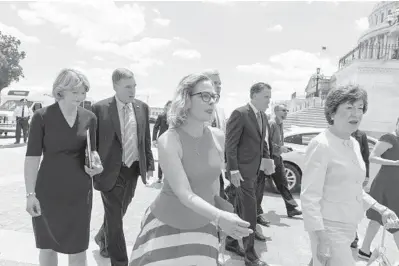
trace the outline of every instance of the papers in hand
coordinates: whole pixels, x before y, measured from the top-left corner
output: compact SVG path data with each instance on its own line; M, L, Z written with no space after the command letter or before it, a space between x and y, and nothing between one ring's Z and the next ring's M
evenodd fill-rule
M86 139L87 143L86 148L86 162L85 162L87 167L89 168L93 168L93 161L91 149L91 142L90 133L89 129L87 129L86 134Z
M268 170L268 172L273 170L274 173L275 165L274 166L274 161L273 159L263 158L262 157L260 169L264 171L267 170Z

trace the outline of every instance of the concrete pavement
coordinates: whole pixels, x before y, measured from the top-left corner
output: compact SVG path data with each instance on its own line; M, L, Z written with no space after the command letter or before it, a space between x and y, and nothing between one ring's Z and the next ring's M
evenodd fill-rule
M35 246L30 217L25 211L25 192L23 176L23 163L26 146L0 149L0 230L0 266L27 266L38 265L38 252ZM290 219L286 216L284 204L280 196L275 194L265 194L263 205L265 215L272 223L271 228L262 228L263 233L271 239L265 243L256 242L257 249L262 258L272 265L289 266L302 266L307 265L310 259L309 241L306 233L303 229L303 223L301 219ZM143 213L159 192L160 186L147 187L139 182L135 196L124 219L124 227L129 253L139 231L139 226ZM97 191L94 195L94 201L91 225L91 240L100 227L103 219L103 209L100 196ZM109 260L100 258L96 244L92 240L88 253L89 266L110 266ZM391 235L387 236L387 254L392 261L399 260L399 253ZM235 266L244 265L243 261L238 257L226 252L227 266ZM367 222L365 218L359 229L359 235L362 240ZM59 255L59 265L67 265L67 259L66 255ZM366 265L365 261L358 261L356 265ZM375 245L377 245L380 238L380 234L376 237ZM4 142L0 139L0 145ZM10 143L14 140L6 140Z

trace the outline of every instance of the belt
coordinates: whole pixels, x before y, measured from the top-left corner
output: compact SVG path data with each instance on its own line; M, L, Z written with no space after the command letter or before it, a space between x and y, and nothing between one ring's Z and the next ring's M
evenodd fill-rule
M139 161L134 161L130 167L129 167L124 163L126 162L122 162L122 166L128 168L132 167L136 162L138 163Z

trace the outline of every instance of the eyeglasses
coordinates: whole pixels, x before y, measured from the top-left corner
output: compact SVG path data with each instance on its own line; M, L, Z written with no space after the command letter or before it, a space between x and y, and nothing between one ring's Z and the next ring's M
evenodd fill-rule
M218 104L220 97L220 95L207 92L200 92L192 94L191 95L191 96L200 95L203 101L207 103L211 101L212 98L216 104L217 102Z

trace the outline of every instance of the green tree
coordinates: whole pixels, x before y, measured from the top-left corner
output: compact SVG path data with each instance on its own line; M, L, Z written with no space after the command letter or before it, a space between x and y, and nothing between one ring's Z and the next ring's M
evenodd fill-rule
M19 48L21 41L13 36L3 34L0 30L0 91L8 86L14 81L18 82L21 77L24 78L23 69L20 65L20 61L26 57L26 53L23 51L19 52Z

